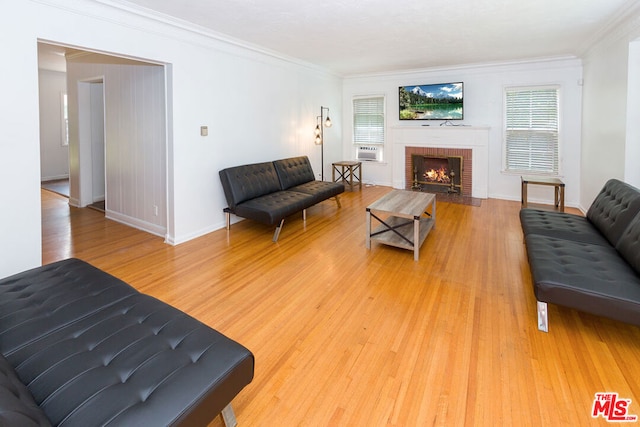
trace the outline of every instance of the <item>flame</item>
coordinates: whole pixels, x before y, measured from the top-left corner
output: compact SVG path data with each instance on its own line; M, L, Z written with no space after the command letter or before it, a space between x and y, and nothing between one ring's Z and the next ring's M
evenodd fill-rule
M423 175L428 182L446 183L450 183L451 179L448 174L446 168L441 167L437 170L433 169L426 171Z

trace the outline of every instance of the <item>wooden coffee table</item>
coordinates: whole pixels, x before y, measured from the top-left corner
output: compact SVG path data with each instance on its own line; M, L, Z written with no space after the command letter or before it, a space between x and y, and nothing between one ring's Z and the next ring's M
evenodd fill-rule
M436 194L399 190L393 190L366 208L366 221L367 225L366 248L370 249L372 240L385 244L414 251L414 260L419 260L419 249L431 229L435 226L436 212ZM372 231L372 219L376 220L381 223ZM432 211L427 212L430 206Z

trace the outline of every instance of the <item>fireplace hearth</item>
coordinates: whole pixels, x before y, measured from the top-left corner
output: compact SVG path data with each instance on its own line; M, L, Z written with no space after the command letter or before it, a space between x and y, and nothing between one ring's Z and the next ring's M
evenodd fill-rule
M447 156L411 154L411 169L413 172L413 179L411 189L417 191L423 191L435 193L463 194L463 156Z

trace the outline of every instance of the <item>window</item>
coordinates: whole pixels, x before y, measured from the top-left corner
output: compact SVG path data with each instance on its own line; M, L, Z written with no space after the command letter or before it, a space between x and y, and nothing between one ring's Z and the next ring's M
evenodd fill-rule
M69 131L68 108L68 101L67 94L63 92L60 97L61 105L61 146L69 146Z
M559 110L558 99L559 87L555 86L545 87L506 88L505 94L505 170L509 172L557 175L559 171L559 131Z
M353 101L353 111L354 115L353 122L353 140L354 144L384 144L385 138L385 122L384 99L383 95L378 97L356 98Z

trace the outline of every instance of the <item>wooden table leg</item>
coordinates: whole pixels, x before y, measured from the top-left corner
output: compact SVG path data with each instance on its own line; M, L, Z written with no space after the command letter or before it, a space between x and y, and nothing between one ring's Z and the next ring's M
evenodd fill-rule
M433 223L432 227L435 228L436 224L436 200L434 197L432 204L432 210L431 217L433 221Z
M419 250L420 234L419 230L420 228L420 217L414 217L414 235L413 239L414 255L414 261L418 261L419 259Z
M371 247L371 214L369 210L367 208L366 215L366 249L370 249Z

